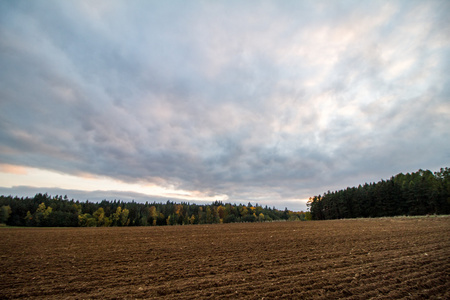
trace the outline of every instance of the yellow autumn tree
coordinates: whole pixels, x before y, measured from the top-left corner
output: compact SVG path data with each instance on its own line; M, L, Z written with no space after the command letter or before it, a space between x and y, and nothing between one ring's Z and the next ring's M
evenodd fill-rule
M158 215L159 217L159 214L155 206L150 206L148 210L149 210L149 215L152 219L152 225L155 226L156 226Z
M114 226L128 226L130 221L128 217L129 215L129 210L125 208L123 209L119 206L118 206L115 213L113 213L113 215L112 222Z
M260 213L258 217L258 221L260 222L264 222L265 218L264 214L262 213Z
M183 205L180 204L176 204L175 207L175 213L180 217L184 216L183 215Z
M246 206L242 206L242 208L240 210L240 214L243 218L244 217L248 215L248 210Z
M118 206L115 213L113 213L112 219L113 221L113 225L116 226L120 226L120 217L122 210L123 209L119 206Z
M120 218L120 222L122 226L128 226L130 222L129 215L129 210L125 208L124 208L121 213Z
M46 207L45 203L43 201L38 207L34 215L34 219L36 223L36 225L40 226L44 225L45 227L46 220L52 212L52 207Z
M93 213L93 217L95 218L97 222L97 226L102 226L106 227L110 226L112 222L109 218L105 216L105 212L103 208L101 206L98 210Z
M220 223L223 223L223 220L227 217L228 213L225 207L221 205L217 208L218 216L219 214Z
M6 223L10 216L12 212L11 207L6 205L5 205L0 208L0 223Z
M192 226L195 222L195 216L196 215L192 214L189 220L189 222Z

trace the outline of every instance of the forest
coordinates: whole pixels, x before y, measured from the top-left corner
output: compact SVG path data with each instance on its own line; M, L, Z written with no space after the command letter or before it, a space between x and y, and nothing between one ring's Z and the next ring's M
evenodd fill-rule
M361 185L354 187L332 192L329 191L323 195L314 196L309 199L308 206L313 220L319 220L351 218L383 217L405 215L409 216L433 214L450 214L450 168L441 168L439 172L432 172L428 170L419 170L416 172L404 174L402 173L396 175L387 180L382 180L377 183L373 183Z
M283 210L248 203L248 205L224 203L216 201L209 205L202 205L187 203L176 203L169 200L165 203L144 203L115 201L84 202L57 195L53 196L40 193L32 197L21 198L11 196L0 196L0 224L11 226L66 227L150 226L227 223L246 222L324 220L331 219L384 217L405 215L450 214L450 168L442 168L437 172L418 170L417 172L393 175L390 179L332 192L328 191L322 195L311 197L308 202L309 212L294 212L287 209Z
M292 221L299 220L310 220L312 215L308 212L294 212L287 209L283 210L248 203L248 205L224 203L216 201L209 205L201 205L186 203L177 204L169 200L165 203L142 203L104 200L98 203L86 201L84 202L69 200L67 196L51 196L39 193L32 197L21 198L9 196L0 196L0 224L5 224L9 226L63 227L142 226L175 225L204 224L246 222L259 222L288 220Z

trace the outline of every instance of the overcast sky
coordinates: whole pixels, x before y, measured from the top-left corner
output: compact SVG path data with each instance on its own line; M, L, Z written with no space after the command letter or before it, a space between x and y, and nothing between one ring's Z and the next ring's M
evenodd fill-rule
M215 199L233 203L255 203L294 210L306 210L305 199L324 192L388 178L392 175L426 169L436 171L450 163L450 1L93 1L4 1L0 1L0 194L25 196L40 192L57 193L81 200L117 199L142 201L167 200L209 203Z

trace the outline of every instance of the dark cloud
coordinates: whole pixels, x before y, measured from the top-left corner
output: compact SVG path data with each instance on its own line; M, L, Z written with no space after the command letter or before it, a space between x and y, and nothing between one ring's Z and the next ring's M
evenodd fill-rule
M449 6L445 1L378 3L347 2L343 3L315 2L240 2L135 2L128 4L119 1L30 3L19 1L3 1L0 11L0 163L22 165L72 174L87 173L119 179L127 182L146 181L211 195L224 193L233 201L253 201L279 203L285 199L303 199L326 190L388 177L398 172L414 171L420 168L437 169L449 161L449 68L450 40L447 35Z

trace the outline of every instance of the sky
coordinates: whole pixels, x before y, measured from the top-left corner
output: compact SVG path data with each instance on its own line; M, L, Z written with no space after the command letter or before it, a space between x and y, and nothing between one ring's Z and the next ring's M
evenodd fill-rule
M326 192L389 178L393 175L425 169L436 171L450 163L450 1L113 1L2 0L0 4L0 195L34 196L38 192L63 195L80 200L171 201L206 204L216 200L233 203L249 203L297 211L306 210L307 198Z

